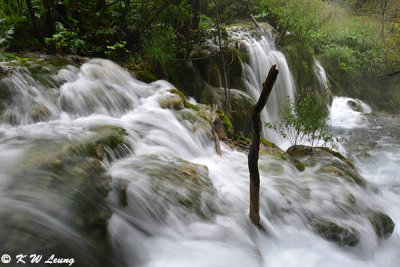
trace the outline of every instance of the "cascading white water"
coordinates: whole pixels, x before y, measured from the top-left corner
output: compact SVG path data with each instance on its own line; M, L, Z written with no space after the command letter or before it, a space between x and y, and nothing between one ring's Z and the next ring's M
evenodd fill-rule
M320 88L318 89L325 91L325 90L329 90L328 81L328 79L325 70L322 66L320 62L318 60L314 59L314 70L315 74L318 79L320 86Z
M368 125L368 121L363 115L363 113L371 113L371 108L365 103L358 99L354 99L346 97L334 97L333 100L332 105L330 108L329 122L331 126L335 127L348 128L348 129L358 127L363 127Z
M242 43L245 47L249 56L249 64L243 64L243 78L249 94L256 102L261 94L262 85L265 80L272 65L276 65L279 72L278 78L266 104L266 108L262 111L261 116L262 121L267 122L274 122L280 120L279 111L283 104L289 99L294 100L295 90L294 80L290 71L284 55L276 48L274 38L271 31L266 31L264 35L258 40L245 33L240 36ZM282 140L275 132L264 127L263 130L263 135L273 142L279 144Z
M300 172L291 164L268 155L260 155L261 189L261 220L267 231L256 229L248 220L248 183L247 154L222 144L222 157L215 152L210 125L203 117L209 115L209 110L205 108L201 116L190 109L173 110L160 107L162 100L173 95L168 91L174 86L162 80L148 85L138 81L117 65L108 60L90 60L78 69L70 67L58 71L57 77L63 81L59 89L54 87L52 98L36 98L39 104L54 108L48 121L34 123L28 119L11 126L5 120L0 126L0 190L2 227L0 233L2 240L19 233L33 232L36 242L54 240L64 246L71 257L75 257L78 266L110 266L95 259L100 255L111 255L115 266L270 266L350 266L395 266L400 261L398 250L400 244L398 228L389 240L379 240L368 221L358 213L360 209L384 207L396 222L400 222L400 212L396 203L399 199L398 192L390 187L400 184L394 175L399 165L381 162L382 166L369 167L370 159L356 160L361 172L377 186L377 190L367 190L339 179L320 174L316 166ZM31 176L23 177L17 172L33 160L44 160L63 143L83 142L96 134L92 129L103 125L124 127L128 132L127 141L132 149L120 158L103 162L112 178L112 190L106 201L114 214L108 222L108 240L111 250L95 253L96 247L87 242L87 236L71 227L75 210L59 200L66 192L53 193L50 189L32 190ZM361 233L360 243L356 248L339 247L315 234L307 224L310 215L328 217L337 222L354 228ZM281 77L285 77L284 58L276 51L264 52L262 44L269 42L265 38L254 44L253 48L260 51L269 65L276 59ZM21 223L25 217L29 218L25 231L13 232L16 222ZM27 241L22 237L15 241L13 251L20 251ZM350 193L358 200L357 208L348 205L346 198ZM381 145L399 142L399 136L389 136L387 140L381 139ZM126 206L120 205L121 187L126 184ZM23 109L17 112L19 118L30 118L30 110ZM67 184L70 178L54 172L61 184ZM32 97L21 92L14 100L23 101ZM290 78L277 82L284 92L284 83L292 86ZM46 95L49 86L37 86L41 95ZM399 159L398 151L386 156ZM8 79L15 79L19 75L11 73ZM186 175L190 179L182 180L178 174ZM378 128L371 135L382 135ZM384 184L374 181L384 177ZM14 212L12 218L6 218L10 211ZM350 140L349 145L363 142ZM285 96L274 96L281 101ZM44 174L37 169L39 178ZM260 63L260 72L265 65Z

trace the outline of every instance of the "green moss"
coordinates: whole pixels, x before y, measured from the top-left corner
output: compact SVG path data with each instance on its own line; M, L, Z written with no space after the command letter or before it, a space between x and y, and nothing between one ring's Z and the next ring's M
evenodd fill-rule
M312 148L307 146L290 146L286 151L288 154L294 157L302 157L308 155L310 155L312 152Z
M136 72L136 78L147 83L149 83L157 80L157 76L150 71L146 69L142 69L137 71Z
M312 155L314 153L319 150L322 150L338 158L343 161L347 164L352 168L355 169L354 165L345 157L338 152L330 149L326 147L318 147L312 148L308 146L296 145L298 146L292 146L288 148L287 153L295 157L300 157L308 155Z
M160 107L165 108L177 110L181 110L184 106L183 104L183 100L180 96L176 95L175 95L173 96L172 96L162 99L159 101Z
M235 135L234 134L234 128L232 123L227 114L225 114L221 109L220 111L218 108L217 113L221 121L226 134L228 138L233 139L234 139Z
M275 144L269 141L263 137L260 138L261 143L265 145L266 146L273 147L271 146L276 146Z
M354 169L355 169L354 165L345 157L338 152L336 151L334 151L326 147L319 147L317 148L323 150L340 159L345 162L351 167Z
M304 88L311 87L318 81L314 74L314 52L312 47L308 44L306 40L302 39L297 36L293 35L287 35L284 39L282 50L286 57L291 71L292 71L297 87L301 90Z
M70 148L70 152L82 156L86 156L93 157L97 159L102 160L107 156L107 148L114 150L118 149L119 146L123 145L127 145L125 142L125 138L127 134L125 129L118 127L104 126L106 127L99 127L91 129L98 134L96 139L96 136L94 141L80 144Z
M189 108L195 110L195 111L199 111L200 109L199 107L188 102L187 101L185 95L180 91L176 89L171 89L170 91L171 93L179 95L182 98L184 105L185 108Z

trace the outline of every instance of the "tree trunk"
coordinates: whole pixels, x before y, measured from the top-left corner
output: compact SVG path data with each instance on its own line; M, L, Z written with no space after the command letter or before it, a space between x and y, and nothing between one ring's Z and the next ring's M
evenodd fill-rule
M193 29L197 29L199 28L200 18L200 0L191 0L193 1L192 4L193 13L191 27Z
M51 3L48 1L50 0L43 0L44 11L45 13L44 27L43 34L44 32L44 37L52 37L55 32L55 24L52 18L51 13Z
M29 15L31 19L32 24L35 31L35 33L37 36L37 37L42 44L44 44L44 38L37 22L35 14L32 7L32 4L30 0L25 0Z
M248 166L250 174L250 211L249 216L251 220L254 224L258 225L260 220L259 211L259 199L260 179L258 166L259 152L260 143L261 121L260 114L266 103L272 90L274 84L277 78L278 72L275 65L273 65L270 70L268 75L263 85L262 92L258 101L253 107L252 115L253 127L253 135L252 142L250 146L248 157Z

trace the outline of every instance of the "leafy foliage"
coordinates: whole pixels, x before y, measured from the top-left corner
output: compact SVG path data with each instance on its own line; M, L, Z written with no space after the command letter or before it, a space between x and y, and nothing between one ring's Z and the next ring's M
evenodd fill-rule
M317 146L321 140L323 146L333 141L333 138L326 123L327 111L325 98L321 96L313 94L313 95L310 94L302 98L298 98L298 100L294 102L290 99L287 100L280 112L281 120L278 122L266 123L267 127L274 130L283 137L288 139L291 145L300 145L309 143L311 147Z
M51 50L55 50L57 52L61 54L65 53L80 54L84 53L87 49L86 41L79 39L77 32L71 31L64 28L64 27L61 23L57 23L57 32L53 36L49 38L45 38L45 43L47 47Z
M176 49L175 44L175 36L174 31L171 27L164 29L166 28L155 28L146 35L143 41L143 50L146 55L153 61L153 63L162 65L166 64L175 58L175 53Z
M322 18L321 14L324 10L322 1L310 0L261 0L256 7L257 14L256 18L267 18L272 24L277 26L280 30L287 29L295 35L305 37L311 35L312 31L317 28L322 22Z
M8 48L15 32L15 28L13 24L11 22L9 18L1 18L0 21L0 49L4 49Z

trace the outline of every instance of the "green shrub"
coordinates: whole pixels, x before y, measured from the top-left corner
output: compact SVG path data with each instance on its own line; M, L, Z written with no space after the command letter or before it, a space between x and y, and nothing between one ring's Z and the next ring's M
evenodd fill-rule
M332 45L325 47L321 56L323 60L325 66L329 66L329 68L334 68L342 72L351 74L355 73L359 66L359 62L356 57L356 52L352 48L345 46L338 46L332 44Z
M309 141L311 147L317 146L321 140L323 142L323 146L333 141L332 135L329 130L326 120L328 113L326 106L326 101L324 97L314 94L310 94L294 102L289 98L280 111L281 120L278 122L266 123L267 127L274 130L283 137L288 139L292 146L298 145L302 145Z

